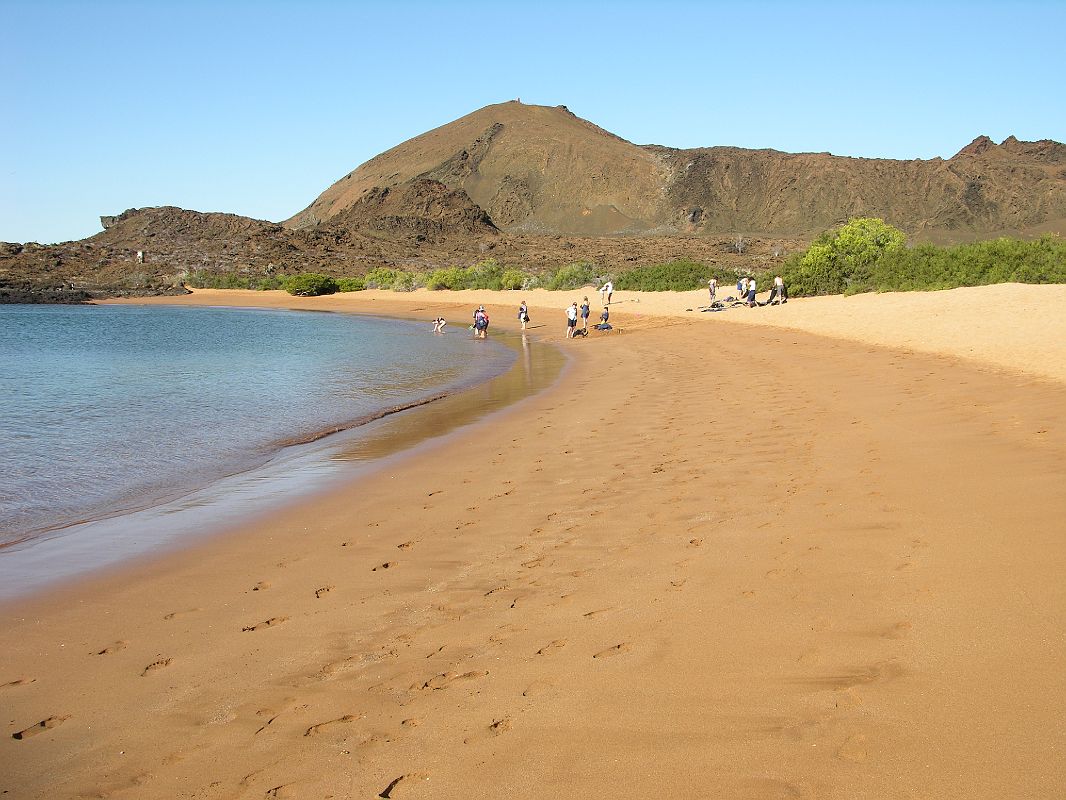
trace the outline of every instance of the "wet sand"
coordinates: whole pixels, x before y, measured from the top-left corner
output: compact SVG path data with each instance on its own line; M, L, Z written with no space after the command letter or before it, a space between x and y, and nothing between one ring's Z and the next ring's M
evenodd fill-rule
M923 299L881 295L893 328L861 341L863 328L839 322L853 341L729 318L787 312L797 326L815 301L696 317L663 299L617 295L618 333L564 344L574 363L554 388L315 501L173 557L12 608L0 617L0 694L8 734L0 740L0 789L12 797L456 797L589 795L757 798L956 798L1055 797L1066 792L1065 670L1066 554L1062 520L1066 507L1066 382L1022 365L954 353L923 320ZM183 302L270 303L432 317L443 301L421 296L293 299L199 292ZM1066 372L1063 344L1029 317L1003 327ZM562 341L562 305L530 295L536 335ZM855 297L818 305L821 324ZM467 318L470 297L444 314L457 325ZM494 324L511 324L511 302L493 313Z

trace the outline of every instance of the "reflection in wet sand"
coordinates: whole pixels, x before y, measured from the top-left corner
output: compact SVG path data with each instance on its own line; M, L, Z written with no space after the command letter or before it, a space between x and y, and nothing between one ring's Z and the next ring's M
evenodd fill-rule
M565 362L565 355L555 347L531 345L528 335L499 334L496 340L520 352L521 369L517 364L505 373L479 386L445 397L425 406L386 418L345 444L330 456L334 461L363 461L375 459L403 450L470 424L550 385L558 376Z

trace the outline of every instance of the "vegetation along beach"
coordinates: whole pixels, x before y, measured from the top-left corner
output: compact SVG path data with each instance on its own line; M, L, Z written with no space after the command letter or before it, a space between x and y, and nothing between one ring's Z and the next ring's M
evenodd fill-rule
M903 14L825 4L410 4L258 3L124 4L5 4L12 119L0 139L0 365L0 799L139 800L593 798L752 800L1013 800L1066 797L1066 118L1059 102L1065 8L1033 2L929 3ZM996 64L975 71L973 42L997 42Z

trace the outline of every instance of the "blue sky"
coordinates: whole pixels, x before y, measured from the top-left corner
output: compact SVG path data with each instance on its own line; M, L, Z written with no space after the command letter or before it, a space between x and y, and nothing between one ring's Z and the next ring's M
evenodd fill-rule
M901 159L949 157L978 135L1066 141L1066 55L1060 39L1066 27L1066 2L871 3L507 2L207 2L77 2L0 0L0 103L0 240L52 242L85 237L99 231L98 216L134 207L168 205L280 220L303 208L333 181L384 149L483 106L519 97L526 103L568 106L571 111L631 141L683 147L722 145Z

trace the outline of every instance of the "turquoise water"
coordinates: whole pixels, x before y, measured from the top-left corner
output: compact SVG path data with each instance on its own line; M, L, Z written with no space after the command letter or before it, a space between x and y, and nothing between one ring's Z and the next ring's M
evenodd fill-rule
M309 440L331 429L354 426L388 411L475 383L506 369L515 357L505 346L472 340L463 329L433 336L430 325L338 314L230 309L117 306L0 306L0 547L62 533L66 526L168 502L224 478L263 464L287 444Z

